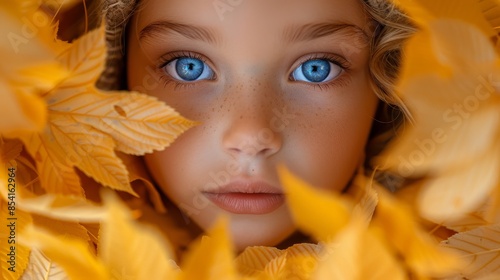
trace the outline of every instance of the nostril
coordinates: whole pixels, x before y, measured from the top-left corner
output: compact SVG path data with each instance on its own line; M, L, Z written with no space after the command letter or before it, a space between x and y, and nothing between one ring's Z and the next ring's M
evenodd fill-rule
M268 157L280 150L282 143L282 135L266 127L268 118L246 119L240 121L238 118L241 115L236 115L236 120L227 128L222 137L222 145L226 152L231 154L233 156L253 156Z
M261 150L257 153L264 156L266 156L271 153L272 149L268 148L265 148Z

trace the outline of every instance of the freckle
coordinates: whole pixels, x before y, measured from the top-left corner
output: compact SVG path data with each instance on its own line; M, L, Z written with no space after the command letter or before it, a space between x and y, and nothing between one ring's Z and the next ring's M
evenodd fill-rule
M240 119L244 118L243 117L243 115L240 115Z

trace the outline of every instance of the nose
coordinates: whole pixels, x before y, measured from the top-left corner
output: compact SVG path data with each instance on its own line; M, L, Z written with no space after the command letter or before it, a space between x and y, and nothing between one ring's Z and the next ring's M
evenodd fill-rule
M266 158L275 154L281 149L283 141L282 135L282 131L279 131L272 125L273 121L273 107L270 103L258 98L242 98L237 102L244 105L233 108L233 112L230 117L231 119L227 124L227 128L223 136L222 142L224 150L233 156L260 157Z

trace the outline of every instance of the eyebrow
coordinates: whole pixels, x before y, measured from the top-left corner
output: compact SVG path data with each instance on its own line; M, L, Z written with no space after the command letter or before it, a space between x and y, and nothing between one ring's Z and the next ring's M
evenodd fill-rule
M175 32L188 38L207 42L213 44L218 42L217 38L212 30L203 27L190 25L171 21L162 20L150 23L139 32L139 40L150 37L155 37L155 35L159 35L166 32Z
M306 41L323 37L333 34L345 31L349 32L350 31L352 35L360 35L368 44L369 40L369 35L361 28L353 24L339 23L311 23L299 27L291 26L284 29L283 34L283 40L287 43ZM161 20L150 23L139 32L139 40L147 38L151 38L166 32L175 32L185 37L214 44L218 43L217 37L213 31L208 28L164 20Z
M360 27L353 24L324 22L326 23L316 23L306 24L302 26L298 27L292 26L285 28L283 35L284 41L288 43L306 41L323 37L333 34L341 32L349 32L354 36L358 35L359 36L368 43L369 41L369 37L367 33Z

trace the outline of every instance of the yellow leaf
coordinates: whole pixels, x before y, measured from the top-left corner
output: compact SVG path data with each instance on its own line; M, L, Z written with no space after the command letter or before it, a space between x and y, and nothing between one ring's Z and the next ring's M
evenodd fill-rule
M102 93L94 85L104 67L106 51L104 32L104 26L85 35L71 44L70 48L63 48L58 57L60 63L66 72L59 75L59 81L51 87L52 81L44 87L49 89L42 93L46 101L49 112L48 122L42 133L22 135L22 139L30 155L35 159L42 186L48 193L83 196L84 192L74 166L104 186L136 195L130 186L127 169L121 160L116 155L113 149L133 154L142 154L165 148L180 134L196 123L181 118L175 111L156 99L137 93L115 92ZM48 81L52 76L37 75L36 79ZM39 73L32 69L26 73Z
M490 64L490 66L498 65L498 56L490 39L482 33L478 28L473 25L454 20L441 19L431 22L429 32L432 37L433 53L442 64L449 65L453 67L455 71L468 72L466 71L474 72L479 68L484 67Z
M408 279L402 266L396 259L393 253L387 245L376 237L372 232L367 230L364 220L355 218L342 230L332 242L326 244L325 253L318 263L318 267L314 275L311 279L323 280L324 279L347 279L351 280L380 279Z
M500 223L500 216L496 217L498 221L490 221L486 219L483 207L477 211L470 213L464 215L458 219L445 221L439 225L444 226L454 231L459 232L467 231L483 226L487 225L491 225L495 223Z
M50 194L40 195L33 197L23 197L19 191L16 195L16 207L27 212L65 221L98 222L104 218L105 214L105 208L98 206L91 202L81 197L70 197ZM8 194L5 187L4 189L0 189L0 193L3 199L6 199Z
M500 225L496 224L497 225L485 226L469 231L456 234L447 240L442 242L442 246L448 248L455 250L466 261L466 265L462 267L460 271L463 277L467 277L469 279L474 279L489 274L500 273Z
M289 207L292 214L298 227L307 233L312 235L320 241L329 241L342 227L346 225L350 217L350 209L346 202L338 195L331 193L325 193L324 191L316 190L305 182L296 177L283 167L280 167L278 171L282 185L286 193Z
M378 203L378 195L373 186L378 184L373 177L369 178L363 174L362 169L355 177L353 182L349 188L348 192L353 194L357 203L353 210L353 215L357 215L362 218L366 220L366 224L368 225L372 218Z
M72 166L66 163L69 159L62 156L62 151L58 149L55 152L51 147L50 143L55 143L54 139L48 139L43 135L37 134L33 134L22 138L25 148L30 155L34 158L39 176L41 185L47 192L55 194L83 196L83 191L80 185L78 176ZM45 133L50 135L51 127L45 127Z
M0 133L12 137L16 137L26 133L41 132L47 120L47 108L45 102L38 95L40 91L39 87L53 87L58 81L59 75L54 75L56 67L61 72L60 66L53 64L58 51L65 49L69 45L54 39L58 29L50 17L40 6L40 1L26 0L28 1L3 2L0 6L0 35L7 40L0 41L0 52L2 60L0 67L0 87L2 103L0 107ZM46 80L38 79L33 77L46 75ZM34 72L35 68L41 70Z
M65 237L53 235L44 230L33 227L28 227L20 236L21 242L31 247L41 250L48 258L61 266L66 272L70 279L79 280L95 279L96 280L109 280L110 278L106 267L96 259L94 255L88 250L88 244L79 239L72 237Z
M418 205L419 211L423 217L439 224L446 224L448 220L452 221L460 218L469 213L476 211L488 198L493 192L499 179L500 161L498 157L500 153L500 143L495 147L489 151L479 160L473 162L465 168L441 172L438 177L427 180L419 195Z
M413 78L417 78L424 75L429 75L429 72L434 73L444 79L449 78L452 74L452 70L448 65L444 65L433 52L428 51L434 49L434 43L431 31L423 30L413 35L406 43L403 50L404 50L405 55L401 62L401 68L399 78L397 82L398 88L403 97L408 95L405 91L407 86L406 83L411 82Z
M287 279L288 273L286 265L287 263L287 252L285 251L284 253L277 257L273 259L265 266L264 271L265 275L270 279Z
M316 266L317 260L320 256L322 247L321 245L306 243L300 243L292 246L284 250L280 250L274 247L256 246L247 248L236 258L235 263L240 273L247 276L253 276L259 279L291 279L310 279L312 273Z
M39 97L21 90L16 91L0 80L0 97L2 101L0 108L0 133L6 136L12 137L31 132L40 131L46 123L47 115L47 109L45 103Z
M103 26L86 34L72 43L72 46L59 54L58 59L59 61L69 73L66 79L63 79L52 91L47 94L51 95L58 91L65 93L65 90L73 91L81 88L93 87L104 67L105 63L106 51L105 40L103 40L105 33L104 26ZM49 103L53 103L49 99Z
M69 236L79 239L90 244L90 238L86 228L77 222L73 222L65 221L46 217L40 215L32 214L33 224L37 227L44 228L51 231L53 233L58 235Z
M454 20L439 19L429 24L430 29L423 31L406 46L405 51L408 55L408 60L405 60L399 88L408 107L414 110L415 126L408 129L385 154L387 164L404 176L420 177L428 172L434 173L459 166L463 168L489 151L491 146L495 142L500 118L499 113L500 97L497 93L497 77L500 72L499 60L491 41L472 25ZM447 68L447 74L443 76L443 71L437 70ZM425 56L423 65L418 60ZM424 56L424 51L430 54ZM432 45L432 52L428 52Z
M74 122L91 126L98 130L111 136L116 143L116 150L129 154L140 155L162 149L174 141L176 137L196 123L180 117L176 111L154 98L142 94L130 92L114 93L101 93L94 89L75 89L75 91L58 94L49 100L49 107L53 114L71 116Z
M446 0L391 0L409 14L412 19L418 24L423 27L428 27L428 23L436 19L444 18L460 20L476 26L478 28L487 36L495 36L496 34L484 17L477 0L462 0L458 2L450 2Z
M233 250L227 228L227 221L224 219L220 219L209 232L209 237L206 236L200 240L193 243L190 250L186 255L181 268L182 272L179 278L181 280L186 280L197 279L201 280L216 279L238 279L235 265L234 264Z
M382 157L381 164L385 164L404 176L411 177L419 177L430 171L435 172L468 164L480 158L485 154L490 152L491 146L495 141L495 135L498 128L500 115L499 110L486 101L482 101L467 93L474 93L474 88L470 88L469 92L463 90L464 84L452 82L445 83L434 75L413 80L406 93L411 99L407 98L411 108L418 108L421 112L415 114L416 125L408 129L385 153ZM467 111L463 104L470 98L478 101L478 107L473 111Z
M93 178L98 182L105 186L130 193L135 194L129 183L128 172L124 164L114 152L115 143L111 137L102 133L90 126L78 122L70 116L66 115L53 115L49 121L52 129L51 133L54 139L48 146L53 154L60 153L59 159L64 157L63 164L76 166L87 175Z
M302 279L306 280L311 279L317 268L318 264L318 260L321 260L324 247L323 245L304 243L306 244L296 244L283 251L286 253L286 262L283 267L279 275L279 276L283 277L278 279Z
M278 249L274 247L258 246L253 246L251 247L247 247L235 260L235 265L240 273L244 275L252 276L264 271L267 264L272 260L282 255L283 251Z
M27 66L41 63L49 61L55 58L55 53L52 47L64 45L54 39L57 29L50 16L42 9L40 9L40 1L35 0L15 1L17 2L2 1L0 4L0 17L1 21L0 34L4 40L0 41L0 48L2 56L2 65L0 65L0 72L8 77L14 76L19 70Z
M30 253L28 266L20 279L21 280L69 280L68 276L64 270L58 265L54 263L43 254L40 250L36 249L32 249Z
M411 270L421 277L443 277L448 275L458 268L460 263L456 256L446 251L442 250L418 224L415 220L409 208L405 205L393 198L383 190L379 190L380 199L376 215L374 219L375 226L381 229L390 242L404 258Z
M174 279L178 273L177 268L172 258L173 254L170 245L166 243L160 233L152 229L138 224L133 221L130 215L130 211L118 201L118 198L106 192L103 198L108 209L106 219L102 222L99 237L99 257L109 270L114 279L135 279L139 280L160 279Z

